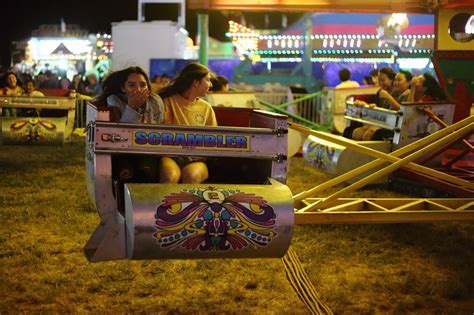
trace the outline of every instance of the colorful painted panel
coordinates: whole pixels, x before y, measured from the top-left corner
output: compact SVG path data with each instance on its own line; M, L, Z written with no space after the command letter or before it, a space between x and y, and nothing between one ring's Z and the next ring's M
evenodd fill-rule
M324 140L317 138L313 136L309 136L303 145L303 156L306 161L310 164L316 168L329 173L335 174L337 171L337 162L339 157L341 153L344 149L344 147L330 143Z
M3 143L40 143L56 141L58 136L59 131L63 132L64 127L59 126L57 121L51 119L31 118L24 117L26 118L4 119L4 123L2 127L2 131Z
M164 196L161 203L157 208L155 216L155 225L157 232L153 234L161 248L166 248L170 249L181 248L191 251L216 251L239 250L249 247L257 248L267 246L277 235L274 229L276 225L276 214L274 210L262 197L237 190L220 189L213 187L185 189L178 193L172 193Z

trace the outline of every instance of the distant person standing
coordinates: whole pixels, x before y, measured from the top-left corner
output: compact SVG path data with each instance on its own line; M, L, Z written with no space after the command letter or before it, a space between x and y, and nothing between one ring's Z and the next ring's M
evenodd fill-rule
M160 76L157 75L153 77L153 78L151 81L151 92L157 94L158 92L169 84L171 80L169 76L165 73Z
M54 73L50 70L46 70L45 73L46 78L45 79L42 86L38 86L41 88L55 89L59 87L59 80L56 74Z
M379 85L379 70L375 69L374 69L370 71L370 75L372 79L373 85Z
M70 84L71 84L70 80L67 77L66 71L61 71L58 86L58 88L64 89L68 89Z
M93 72L89 72L86 76L86 81L84 87L84 92L86 95L94 97L101 94L102 93L102 89L97 74Z
M371 76L365 76L363 79L363 85L375 85Z
M229 83L228 79L224 76L223 75L219 75L215 77L212 77L211 80L212 86L211 91L214 92L223 92L225 93L229 91Z
M165 73L161 75L160 82L163 88L164 87L165 87L169 85L171 81L171 78Z
M358 87L360 86L358 82L350 80L351 76L351 75L350 71L346 68L344 68L339 71L339 78L341 82L342 83L338 84L335 88L337 89L344 88L351 88Z
M40 71L36 77L36 79L35 86L37 86L39 88L45 88L46 86L46 77L45 73L41 71L41 73Z
M82 74L77 74L73 76L73 79L69 86L69 90L73 90L80 94L85 94L84 91L84 84L82 80Z

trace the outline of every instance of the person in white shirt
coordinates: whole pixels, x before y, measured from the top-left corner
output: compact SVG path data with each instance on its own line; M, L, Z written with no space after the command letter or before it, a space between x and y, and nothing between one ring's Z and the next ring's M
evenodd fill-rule
M344 88L351 88L358 87L360 86L358 82L350 80L351 75L350 71L346 68L344 68L339 71L339 78L341 82L342 83L338 84L335 88L337 89Z

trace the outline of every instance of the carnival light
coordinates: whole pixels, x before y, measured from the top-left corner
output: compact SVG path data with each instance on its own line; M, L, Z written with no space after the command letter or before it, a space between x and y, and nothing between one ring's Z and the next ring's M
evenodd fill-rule
M240 56L247 55L251 55L251 52L257 50L260 35L253 30L235 22L229 20L229 37L231 37L233 43L237 50L237 52ZM272 45L267 43L267 47Z
M400 68L423 69L428 67L433 68L430 58L398 58L397 61L399 65Z
M91 51L93 46L89 40L78 39L56 38L50 38L44 39L36 38L32 38L28 43L32 56L33 60L40 60L50 58L55 58L52 54L62 43L72 54L72 55L65 56L70 59L83 59L83 55ZM56 58L58 58L60 54L57 54Z
M390 27L396 27L403 24L407 19L407 14L405 13L393 13L387 22L387 26Z
M306 39L307 35L265 34L261 34L256 31L241 25L230 20L229 25L229 31L226 35L231 38L237 52L241 57L246 55L253 61L264 59L268 61L276 61L270 58L276 58L281 61L284 58L290 58L295 61L298 55L303 55L305 51L297 49L303 44L299 41ZM308 37L314 41L313 46L325 49L316 49L312 52L317 55L341 55L338 60L347 60L345 55L362 54L381 54L390 56L383 58L392 60L399 53L392 48L392 42L388 42L384 40L377 35L369 34L314 34ZM415 48L418 43L422 47L428 43L417 41L417 39L431 39L435 37L434 34L423 35L419 34L409 34L405 35L397 34L394 37L399 47L407 47L406 53L425 54L431 51L427 49L409 49L407 48ZM403 14L397 17L395 14L394 19L391 23L396 23L397 19L403 18ZM371 60L375 58L361 57L365 60ZM362 50L361 47L371 47L371 49L367 49ZM381 62L378 57L376 62Z
M465 33L468 34L474 34L474 15L471 15L467 22L466 21L465 29Z

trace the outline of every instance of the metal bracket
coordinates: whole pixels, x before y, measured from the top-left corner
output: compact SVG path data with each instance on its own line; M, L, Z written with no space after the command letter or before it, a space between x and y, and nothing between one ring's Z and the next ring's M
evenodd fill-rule
M287 155L279 153L272 159L278 163L282 163L282 162L287 160Z
M101 135L101 140L104 141L109 141L113 143L118 142L124 142L128 141L128 138L122 137L120 135L116 134L111 134L105 133Z
M277 137L280 137L286 134L288 134L288 130L289 129L280 127L273 131L273 132L277 134Z

